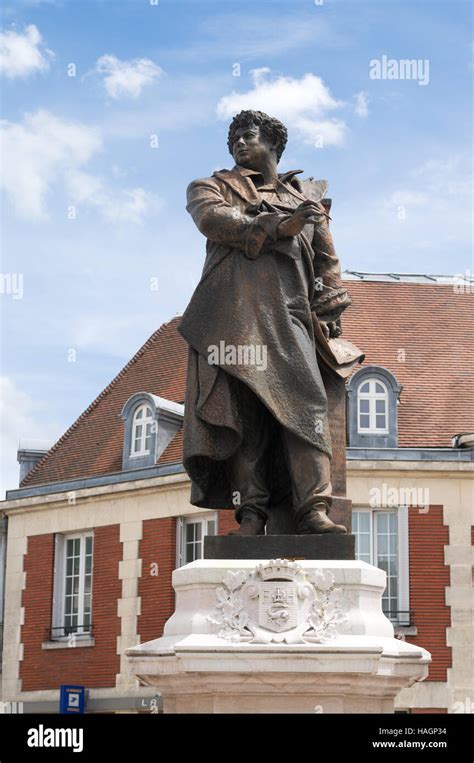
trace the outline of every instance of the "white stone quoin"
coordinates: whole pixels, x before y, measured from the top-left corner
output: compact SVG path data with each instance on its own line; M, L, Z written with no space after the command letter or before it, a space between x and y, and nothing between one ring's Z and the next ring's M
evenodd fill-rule
M382 596L385 586L385 572L361 561L199 560L173 571L173 584L176 594L176 610L165 626L163 637L126 650L130 672L162 694L165 713L392 713L397 692L427 677L430 654L424 649L394 638L393 626L382 612Z

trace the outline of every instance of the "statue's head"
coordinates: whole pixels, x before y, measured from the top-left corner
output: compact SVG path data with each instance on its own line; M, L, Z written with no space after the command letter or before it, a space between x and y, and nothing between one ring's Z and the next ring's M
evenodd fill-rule
M236 163L245 167L258 168L264 154L273 153L278 163L286 145L288 136L286 127L278 120L260 111L244 110L234 117L229 127L228 140L228 148Z

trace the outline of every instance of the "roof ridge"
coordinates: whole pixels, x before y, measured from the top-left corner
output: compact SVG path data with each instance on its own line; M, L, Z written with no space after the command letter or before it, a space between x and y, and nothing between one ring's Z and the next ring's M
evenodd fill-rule
M20 487L27 485L29 478L35 475L48 459L66 440L70 435L84 419L109 393L144 353L156 340L161 333L174 321L182 316L175 316L170 320L162 324L148 339L138 350L119 372L80 415L39 461L35 465L27 474L20 484Z
M343 280L353 282L357 280L369 282L391 283L417 285L447 285L451 286L456 285L465 286L470 289L474 283L474 277L468 269L463 273L446 274L434 273L424 273L404 271L369 271L345 269L341 272Z

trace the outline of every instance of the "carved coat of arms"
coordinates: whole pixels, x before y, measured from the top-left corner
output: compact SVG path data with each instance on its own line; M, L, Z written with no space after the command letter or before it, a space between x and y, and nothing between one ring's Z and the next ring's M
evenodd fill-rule
M288 582L280 581L274 582L261 583L258 587L259 593L259 625L263 627L276 632L280 632L288 630L297 626L298 622L298 593L296 585Z
M219 627L218 637L226 640L250 643L317 643L329 640L337 636L345 620L342 590L334 586L334 575L328 570L307 571L295 562L277 559L258 565L251 574L242 570L226 572L222 585L216 589L216 607L209 620Z

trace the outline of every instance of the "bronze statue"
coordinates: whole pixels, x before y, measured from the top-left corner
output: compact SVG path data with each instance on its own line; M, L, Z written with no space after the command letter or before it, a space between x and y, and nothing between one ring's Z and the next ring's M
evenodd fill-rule
M346 533L346 527L333 523L328 515L331 505L330 440L326 394L317 360L315 333L324 339L340 335L340 314L351 302L341 282L340 267L328 226L330 202L325 197L327 182L299 179L300 169L278 175L277 166L287 141L287 130L281 122L259 111L243 111L232 120L227 144L236 164L232 170L215 171L211 177L193 181L187 189L187 208L199 230L207 239L207 252L202 277L181 320L180 332L190 346L185 407L183 461L192 483L191 503L199 507L217 509L234 507L240 528L233 534L262 535L273 507L285 503L295 515L297 534Z

